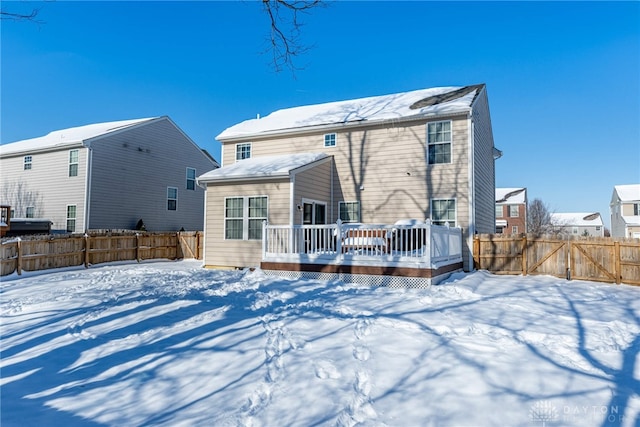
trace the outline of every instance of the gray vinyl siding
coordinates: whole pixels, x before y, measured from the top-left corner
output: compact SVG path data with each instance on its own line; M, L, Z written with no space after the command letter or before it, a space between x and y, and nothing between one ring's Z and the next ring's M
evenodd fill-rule
M474 163L475 201L475 228L478 233L495 233L495 163L493 155L494 144L488 103L485 88L477 98L473 107L474 141L474 153L475 159Z
M214 164L192 141L187 138L166 118L122 132L101 138L91 144L93 152L90 200L91 204L89 227L93 229L133 229L141 218L148 231L202 230L204 218L204 190L196 185L194 190L186 190L186 167L196 168L196 176L214 169ZM178 188L177 210L173 211L167 209L167 187Z
M205 227L204 250L204 267L238 267L238 268L259 266L262 256L262 241L250 240L224 240L225 197L252 196L268 196L268 222L274 224L289 224L290 208L290 183L288 178L284 180L273 180L248 183L226 184L207 184L207 214Z
M24 153L19 155L3 157L1 161L1 172L2 182L1 187L2 203L10 204L16 211L16 216L22 216L27 205L35 207L35 216L52 221L52 230L66 231L67 205L76 205L77 210L76 225L76 231L82 233L85 229L84 220L87 153L86 148L79 147L66 147L62 150L34 153ZM69 177L69 150L78 149L78 176ZM32 155L32 167L29 171L23 169L25 155ZM25 201L26 193L32 193L35 203ZM16 187L21 187L19 196L14 195Z

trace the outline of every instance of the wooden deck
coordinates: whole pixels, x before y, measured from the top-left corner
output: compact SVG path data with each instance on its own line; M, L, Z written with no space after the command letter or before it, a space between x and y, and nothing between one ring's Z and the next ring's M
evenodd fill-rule
M263 253L261 269L269 273L295 277L307 277L331 279L354 280L359 282L395 286L427 286L445 278L452 272L462 270L462 235L460 229L423 223L410 225L336 224L327 225L297 226L265 225L263 231Z

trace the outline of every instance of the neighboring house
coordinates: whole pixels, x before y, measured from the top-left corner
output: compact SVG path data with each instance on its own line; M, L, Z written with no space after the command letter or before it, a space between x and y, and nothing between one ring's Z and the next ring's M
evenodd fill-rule
M223 131L217 138L222 144L222 168L202 175L197 180L207 188L204 266L235 267L260 265L262 229L258 226L266 219L271 224L293 225L333 223L337 221L374 224L391 224L404 219L430 220L435 224L446 224L463 228L464 269L472 269L472 236L476 233L493 233L495 229L495 159L501 154L494 146L486 87L482 84L474 86L435 88L353 100L290 108L276 111L265 117L244 121Z
M630 185L618 185L614 187L613 193L610 205L611 217L611 237L640 238L640 184L632 184Z
M508 235L526 233L527 215L527 195L526 188L496 188L495 192L496 208L496 233Z
M1 184L2 203L11 205L15 217L39 217L53 221L52 230L60 232L83 232L89 229L133 229L143 225L149 231L199 230L203 229L204 203L204 190L196 185L196 177L219 166L213 158L201 149L167 116L94 124L51 132L45 136L16 142L0 146Z
M551 222L556 233L561 234L568 234L578 236L583 236L604 237L604 225L600 213L551 213Z

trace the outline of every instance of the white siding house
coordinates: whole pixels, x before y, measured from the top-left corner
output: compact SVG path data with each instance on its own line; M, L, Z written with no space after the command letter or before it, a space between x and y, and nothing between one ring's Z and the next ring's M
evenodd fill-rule
M600 213L551 213L551 221L554 228L559 234L568 234L578 236L583 236L604 237L604 225Z
M52 230L62 232L83 232L89 229L134 229L141 219L147 231L199 230L203 228L204 190L196 185L196 176L218 167L217 162L195 144L168 116L94 124L56 131L41 137L0 145L1 185L1 199L3 204L11 205L15 217L38 217L52 221Z
M611 215L611 237L640 238L640 184L632 184L630 185L618 185L614 187L610 205Z

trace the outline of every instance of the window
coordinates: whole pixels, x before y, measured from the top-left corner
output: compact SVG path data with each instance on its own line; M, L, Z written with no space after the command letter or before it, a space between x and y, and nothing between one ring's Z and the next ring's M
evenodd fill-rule
M503 216L503 206L501 205L496 205L496 213L495 211L496 218L502 218Z
M518 226L512 226L512 234L518 234Z
M634 203L633 208L634 206L634 214L632 215L636 216L640 215L640 203Z
M66 231L72 233L76 231L76 224L77 206L75 205L68 205L67 207L66 220Z
M187 167L186 170L186 189L189 190L195 190L196 176L196 169Z
M456 203L455 199L435 199L431 201L431 219L433 224L439 225L443 225L448 224L451 226L455 226L456 220Z
M30 155L26 156L24 156L24 164L23 169L26 170L31 170L32 168L32 156Z
M440 121L440 122L427 123L428 156L428 164L436 164L451 163L451 121Z
M35 209L33 206L29 206L27 207L26 208L26 218L34 218L35 216Z
M579 232L579 228L577 227L572 227L572 234L577 235Z
M78 176L78 157L79 151L77 150L70 150L69 155L69 177L73 177Z
M167 187L167 210L171 210L173 211L177 210L177 205L178 189L174 187Z
M509 205L509 217L519 217L519 206L517 205Z
M236 161L251 158L251 143L243 143L241 144L236 144Z
M262 223L267 220L268 208L268 201L266 196L248 197L230 197L225 199L225 239L234 240L262 240Z
M332 147L336 146L336 133L331 133L329 134L325 134L324 137L324 146L327 147Z
M360 203L356 201L357 202L339 202L339 217L341 221L346 222L360 222Z
M248 240L262 240L262 227L263 221L267 220L267 197L248 197Z

